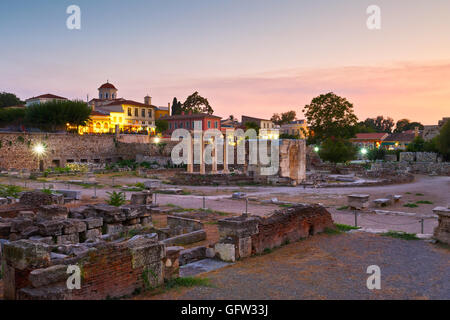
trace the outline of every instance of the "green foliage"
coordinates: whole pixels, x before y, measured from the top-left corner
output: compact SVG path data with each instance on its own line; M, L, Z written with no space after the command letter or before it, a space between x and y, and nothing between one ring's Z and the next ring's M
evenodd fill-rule
M344 98L336 95L331 92L319 96L313 99L310 104L304 107L303 112L305 114L310 130L313 134L313 139L316 141L323 141L332 137L346 139L354 136L356 130L357 118L353 110L353 104L348 101Z
M335 225L338 230L343 232L347 232L353 230L357 230L361 228L359 227L357 227L344 224L340 224L336 223Z
M246 122L245 125L246 130L253 129L255 130L257 135L259 135L259 132L260 128L256 122Z
M6 198L7 197L12 197L17 198L19 193L22 191L22 188L18 186L13 185L9 185L5 186L4 185L0 185L0 197Z
M182 110L182 103L178 101L176 97L174 97L172 105L172 115L177 115L181 114Z
M16 125L22 124L25 118L26 114L26 109L20 108L9 108L7 109L0 109L0 124L5 125L5 124Z
M338 211L345 210L346 210L350 207L348 206L342 206L338 208L335 210L340 210Z
M389 231L385 233L383 233L380 235L387 236L399 239L408 240L419 240L419 238L415 235L417 234L403 232L401 231Z
M369 133L376 132L383 133L381 132L391 133L394 126L394 121L392 118L388 117L384 118L383 116L379 116L375 118L368 118L364 121L358 123L358 132L361 133Z
M281 135L280 133L279 139L299 139L301 138L297 135L294 135L283 133Z
M40 190L42 192L46 194L50 194L49 195L53 194L53 190L48 188L44 188Z
M186 113L191 112L195 114L196 113L202 113L213 114L214 111L210 105L207 99L201 96L200 96L198 92L195 92L187 98L185 102L183 103L182 110Z
M410 120L406 119L402 119L398 121L397 120L396 128L393 132L398 133L410 130L414 130L416 128L414 127L419 127L419 130L423 130L424 128L424 127L421 123L417 122L411 122Z
M420 200L415 203L417 204L433 204L433 202L426 200Z
M211 283L210 279L206 278L186 277L178 277L180 278L171 279L166 282L165 287L168 289L178 288L185 287L193 287L197 286L210 287L212 286Z
M441 129L439 134L436 139L436 145L439 152L444 158L446 160L450 160L450 121L447 121Z
M26 123L46 131L65 130L67 123L77 126L81 126L85 125L89 118L91 113L91 109L84 101L55 101L57 100L30 106L27 110L25 119Z
M382 148L372 148L374 149L369 149L367 154L367 158L372 161L379 160L383 160L386 153L386 150Z
M159 119L155 121L156 131L158 133L162 133L168 130L168 121L164 120L159 120Z
M418 205L414 203L406 203L408 204L404 204L404 207L414 208L418 207Z
M11 93L4 92L0 92L0 108L3 108L7 107L21 105L25 103L19 99L15 94Z
M356 147L351 144L348 140L328 138L321 146L319 151L319 155L322 160L329 161L333 163L340 163L349 161L354 159L356 154Z
M107 192L108 196L107 203L110 205L118 207L126 203L126 201L125 194L122 192L118 192L114 191L112 192Z
M295 120L296 118L296 112L294 111L287 111L289 112L281 113L281 115L277 113L273 114L271 121L277 125L280 125L287 124Z

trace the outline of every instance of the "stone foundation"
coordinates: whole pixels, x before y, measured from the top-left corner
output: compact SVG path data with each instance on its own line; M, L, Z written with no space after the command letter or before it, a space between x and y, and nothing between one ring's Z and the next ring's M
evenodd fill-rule
M333 221L329 212L321 206L315 205L298 205L294 207L277 211L267 218L242 216L224 219L219 221L218 227L221 240L214 247L216 255L221 259L227 261L233 261L253 255L263 253L265 250L274 248L290 242L294 242L322 232L328 228L333 229L334 225Z

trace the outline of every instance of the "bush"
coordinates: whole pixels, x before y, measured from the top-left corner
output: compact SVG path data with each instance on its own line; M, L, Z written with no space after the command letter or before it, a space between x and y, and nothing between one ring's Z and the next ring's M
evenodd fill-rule
M118 207L126 203L126 198L124 193L122 192L118 192L115 191L111 192L107 192L109 199L108 197L107 203L110 205Z
M22 191L22 188L18 186L12 185L8 185L10 186L0 186L0 197L6 198L7 197L12 197L17 198L19 193Z
M345 162L355 159L356 151L356 147L352 145L349 141L341 138L327 138L321 146L319 153L319 155L322 160L329 161L334 163L338 163Z
M386 154L386 150L382 148L373 148L375 149L370 149L367 154L367 158L372 161L379 160L384 160L384 158Z
M437 136L436 141L436 145L439 152L444 158L446 160L450 160L450 120L446 122L446 123L442 128L439 135Z

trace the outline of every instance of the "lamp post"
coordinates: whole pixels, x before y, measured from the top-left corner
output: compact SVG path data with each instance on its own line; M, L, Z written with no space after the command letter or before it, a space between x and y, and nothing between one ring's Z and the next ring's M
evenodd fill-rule
M38 170L40 169L40 165L39 161L41 157L45 155L46 151L46 147L45 145L41 143L38 143L33 146L32 151L37 157L38 161Z

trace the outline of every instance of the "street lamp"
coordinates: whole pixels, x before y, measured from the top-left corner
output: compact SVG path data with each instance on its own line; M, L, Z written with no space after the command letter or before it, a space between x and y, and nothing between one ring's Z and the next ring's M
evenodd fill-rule
M38 144L34 145L33 149L32 149L34 154L38 156L39 157L43 155L46 151L46 146L41 143L36 143Z
M314 150L316 153L319 152L319 147L317 146L313 148L315 149Z
M362 155L366 155L368 152L369 151L365 148L362 148L360 151Z

